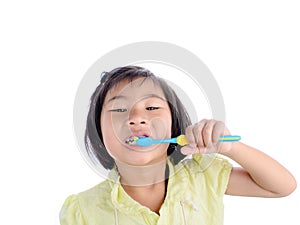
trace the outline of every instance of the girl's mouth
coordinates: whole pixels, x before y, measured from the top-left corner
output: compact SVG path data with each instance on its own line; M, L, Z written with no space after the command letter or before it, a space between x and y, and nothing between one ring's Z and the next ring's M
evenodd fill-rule
M150 137L150 135L143 133L142 136L140 132L140 135L135 134L131 135L124 140L125 146L126 144L128 149L138 152L147 152L152 151L157 148L153 147L147 146L141 146L136 144L136 140L139 138L144 137Z
M130 145L134 145L137 138L136 136L132 136L128 137L125 141L125 143Z
M136 141L138 138L139 137L150 137L148 135L136 136L132 135L128 137L125 141L126 144L131 145L135 145Z

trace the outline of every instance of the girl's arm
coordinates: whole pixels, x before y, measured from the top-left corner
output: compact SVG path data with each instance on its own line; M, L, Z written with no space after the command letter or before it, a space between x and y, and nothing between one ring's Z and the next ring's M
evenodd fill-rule
M272 158L260 151L244 144L239 142L232 144L232 149L223 153L222 154L237 162L243 168L233 168L230 177L226 192L226 194L232 195L266 197L282 197L290 194L296 189L296 181L289 171Z
M245 196L270 197L280 197L287 196L295 190L296 186L296 181L289 171L272 158L260 151L244 144L240 142L233 143L227 142L218 142L219 137L222 135L229 135L229 131L222 122L213 120L203 120L196 124L191 126L186 129L186 135L189 141L189 145L182 148L183 154L204 153L211 153L216 152L224 155L230 158L239 164L243 168L233 168L230 177L226 192L226 194L232 195Z

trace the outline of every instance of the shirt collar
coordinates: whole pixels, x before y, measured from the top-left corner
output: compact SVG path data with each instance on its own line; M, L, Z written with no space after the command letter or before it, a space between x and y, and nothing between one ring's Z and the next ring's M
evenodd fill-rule
M111 181L111 197L113 205L119 210L123 212L135 215L143 212L154 213L150 209L141 205L130 197L125 191L120 183L120 176L118 172L116 166L109 172L109 178ZM167 194L164 202L162 206L170 204L172 202L181 201L182 197L186 190L188 178L188 175L185 170L184 166L181 162L176 165L174 165L172 161L168 156L167 162L169 169L169 178L167 190Z

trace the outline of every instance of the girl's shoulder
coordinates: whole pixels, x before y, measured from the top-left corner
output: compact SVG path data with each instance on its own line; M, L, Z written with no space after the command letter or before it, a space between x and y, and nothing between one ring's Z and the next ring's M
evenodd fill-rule
M81 199L93 199L96 197L102 199L110 196L110 194L112 187L112 182L108 180L105 180L91 188L77 194L78 198Z
M231 174L232 166L227 159L222 157L217 154L195 154L190 157L186 159L181 162L184 169L179 171L185 174L184 176L188 179L190 184L195 185L194 189L203 189L204 184L209 190L213 190L217 194L223 195L225 193L228 182Z
M86 221L93 217L90 216L96 211L101 212L102 210L105 211L112 208L110 197L111 189L112 188L110 180L105 180L99 184L89 189L84 191L77 194L73 194L67 197L60 211L60 221L62 225L67 224L72 224L77 225L86 224Z

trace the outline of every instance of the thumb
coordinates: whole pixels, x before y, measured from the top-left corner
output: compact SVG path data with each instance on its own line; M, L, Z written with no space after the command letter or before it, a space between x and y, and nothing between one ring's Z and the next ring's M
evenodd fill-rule
M181 153L185 155L196 154L196 153L201 154L203 154L207 152L207 149L205 147L201 148L202 147L198 148L196 144L188 144L190 145L186 145L180 149Z
M191 147L187 145L183 147L180 149L180 150L182 154L187 155L193 154L197 152L197 148L195 148Z
M185 155L187 155L199 153L203 153L207 150L205 148L201 149L203 148L198 149L196 145L190 145L192 144L188 145L187 145L181 148L181 153Z

